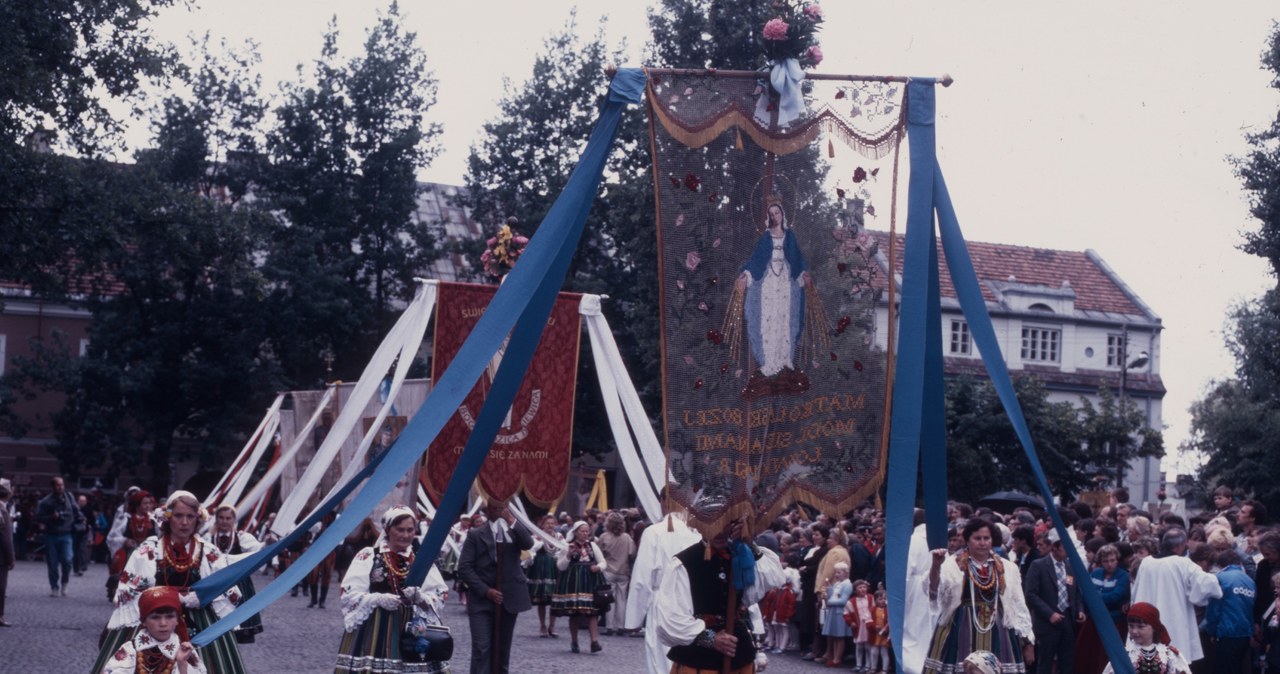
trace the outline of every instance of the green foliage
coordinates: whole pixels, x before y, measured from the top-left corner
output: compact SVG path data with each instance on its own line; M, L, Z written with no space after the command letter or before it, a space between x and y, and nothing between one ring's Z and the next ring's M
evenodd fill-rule
M398 302L412 297L415 276L440 254L429 229L416 222L417 171L426 166L437 151L439 126L423 122L424 115L435 102L436 86L414 34L405 31L395 3L369 32L362 55L344 63L336 49L337 26L331 24L310 77L287 86L266 142L270 163L258 185L264 201L284 215L274 224L266 272L273 287L271 301L278 319L273 335L291 347L280 354L289 379L312 386L324 375L321 352L335 353L338 369L355 375L390 326Z
M146 23L159 9L173 5L175 0L51 0L36 2L20 1L0 2L0 97L0 144L18 144L33 130L53 128L81 151L93 148L119 130L121 124L103 107L101 97L124 98L133 95L147 78L161 76L174 61L170 49L155 42Z
M1036 494L1034 481L1025 454L992 384L988 381L962 377L946 382L948 476L949 496L962 501L973 502L992 492L1011 488ZM1049 402L1047 389L1036 376L1022 376L1014 380L1015 390L1043 468L1055 492L1064 496L1074 495L1087 486L1092 473L1087 470L1090 460L1079 451L1085 438L1085 429L1077 409L1069 402Z
M1236 360L1235 377L1212 383L1203 397L1192 405L1192 435L1181 448L1198 453L1204 460L1198 477L1205 483L1224 484L1248 492L1272 509L1280 509L1280 490L1273 478L1280 466L1280 350L1275 336L1280 332L1280 286L1253 300L1236 305L1228 315L1227 344ZM1263 132L1245 134L1251 149L1245 156L1233 158L1234 167L1249 200L1251 213L1258 222L1258 230L1245 233L1244 251L1267 260L1273 277L1280 275L1280 116ZM1272 73L1272 88L1280 90L1280 23L1276 23L1261 58L1262 67Z

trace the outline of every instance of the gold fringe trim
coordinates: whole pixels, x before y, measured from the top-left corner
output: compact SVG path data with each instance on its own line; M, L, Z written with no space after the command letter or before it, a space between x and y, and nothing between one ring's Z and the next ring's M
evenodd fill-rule
M702 148L732 128L737 128L739 140L743 131L758 145L774 155L787 155L808 147L823 133L827 133L861 154L871 159L879 159L891 153L905 136L905 117L901 116L894 124L876 136L865 135L847 125L833 110L825 106L799 127L785 132L773 133L761 128L754 120L754 114L743 110L736 104L726 108L702 125L694 126L683 123L664 107L653 92L650 83L651 119L656 119L667 133L680 143L692 148Z

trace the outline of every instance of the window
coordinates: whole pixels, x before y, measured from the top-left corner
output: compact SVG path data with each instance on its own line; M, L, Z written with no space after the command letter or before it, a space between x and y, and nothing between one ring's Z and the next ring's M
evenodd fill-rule
M1021 355L1022 361L1041 362L1057 362L1059 358L1060 330L1038 327L1022 327Z
M967 323L961 320L952 320L950 330L950 353L954 355L971 355L972 351L969 329Z
M1118 334L1109 334L1107 337L1107 366L1112 367L1119 367L1123 366L1127 349L1124 335Z

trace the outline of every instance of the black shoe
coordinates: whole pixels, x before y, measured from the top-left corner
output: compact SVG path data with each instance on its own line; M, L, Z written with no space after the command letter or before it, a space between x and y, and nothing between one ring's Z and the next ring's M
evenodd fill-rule
M591 644L590 650L593 654L601 651L602 647L598 641L593 641Z
M290 596L293 597L297 597L299 592L300 591L296 588L295 588L291 591Z
M321 609L325 609L325 604L322 600L320 603L319 601L318 608Z
M579 645L576 641L571 643L571 652L575 653L579 653L580 652Z
M317 605L317 601L313 598L307 607L308 608L315 608Z

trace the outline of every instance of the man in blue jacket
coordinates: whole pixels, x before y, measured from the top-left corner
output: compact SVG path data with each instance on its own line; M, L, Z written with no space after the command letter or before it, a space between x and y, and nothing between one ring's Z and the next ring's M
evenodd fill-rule
M1215 644L1212 655L1212 671L1216 674L1226 674L1250 671L1247 659L1252 631L1253 610L1256 592L1255 582L1244 572L1239 555L1234 549L1229 548L1217 554L1215 564L1222 569L1215 575L1222 589L1222 598L1211 600L1206 609L1204 619L1200 626L1201 631L1209 635Z

